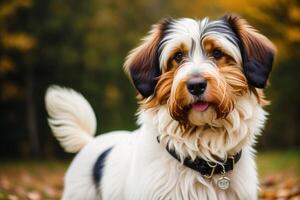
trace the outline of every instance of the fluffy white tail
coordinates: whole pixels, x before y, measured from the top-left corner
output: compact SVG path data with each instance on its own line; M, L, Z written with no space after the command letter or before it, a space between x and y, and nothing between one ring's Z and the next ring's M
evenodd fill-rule
M93 139L96 129L96 119L93 110L90 105L87 101L82 95L71 89L61 87L57 86L52 86L48 88L45 97L45 101L47 110L50 117L48 120L50 126L55 136L59 141L63 148L68 152L77 152L84 146Z

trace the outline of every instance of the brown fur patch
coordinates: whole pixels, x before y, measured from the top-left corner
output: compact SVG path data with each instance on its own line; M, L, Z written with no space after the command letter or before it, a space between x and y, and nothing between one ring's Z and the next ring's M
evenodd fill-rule
M271 72L275 53L276 53L276 49L273 43L251 26L249 25L247 21L243 19L236 15L225 15L223 18L230 26L236 34L240 41L240 45L242 53L243 61L243 65L244 71L249 83L253 86L257 88L265 88L268 82L269 73Z
M245 49L247 54L252 57L254 57L261 61L265 58L266 48L270 49L271 51L275 52L276 50L275 46L263 35L258 32L258 31L248 24L249 23L245 20L236 15L227 15L229 16L225 16L226 20L230 23L238 34L243 43Z
M247 80L241 68L231 56L226 53L221 47L216 44L219 43L212 38L207 38L203 43L208 56L215 62L219 69L220 77L216 80L217 77L213 77L208 74L205 75L205 77L209 83L207 89L208 90L206 97L209 102L213 102L216 106L217 117L226 117L228 113L232 111L234 107L236 97L241 96L245 94L249 91ZM212 53L214 49L218 49L223 52L223 56L217 60L212 57Z
M169 111L173 119L174 119L180 122L179 123L183 124L187 124L187 118L188 112L190 108L191 98L186 86L187 79L183 79L185 80L181 80L181 81L173 95L170 96L168 103L169 107Z
M151 99L143 100L140 102L141 106L146 109L153 108L157 107L157 106L166 104L170 96L172 84L174 76L176 70L174 67L174 69L163 74L159 77L159 80L155 89L155 91L153 96Z
M214 38L206 38L203 42L204 48L208 56L209 57L215 61L218 66L219 67L231 65L235 65L236 63L232 57L221 47L217 45L217 43ZM223 55L221 59L215 60L212 55L212 54L215 49L218 49L222 51L223 53Z
M266 98L266 97L263 90L261 89L256 88L252 87L250 87L250 91L254 94L256 98L258 103L263 107L271 104L271 102L267 99Z
M204 76L208 82L206 98L204 99L209 102L214 104L215 105L215 109L218 118L225 117L226 117L229 112L233 110L234 106L234 98L230 93L231 91L227 84L225 79L224 78L216 80L215 78L207 74Z
M169 58L167 62L167 68L166 66L167 71L171 70L172 68L176 68L180 66L178 65L181 65L185 58L188 52L188 47L183 43L181 43L178 47L171 51L170 54ZM174 58L174 57L177 52L179 52L183 53L183 59L181 63L177 63Z
M124 66L125 71L126 71L134 85L137 89L144 97L148 97L153 93L155 86L157 82L157 78L160 74L159 62L157 52L158 45L161 40L166 29L168 25L171 21L171 19L167 19L162 22L153 26L151 31L150 31L148 36L144 38L142 44L130 52L126 59Z
M172 96L171 93L172 85L175 74L178 69L179 68L172 68L171 70L161 75L157 84L154 95L151 99L144 100L140 101L140 104L142 108L146 109L153 108L157 107L161 105L168 105L169 111L172 118L176 120L181 124L187 124L187 116L189 109L190 96L187 90L186 85L186 80L182 80L181 82L176 89L176 90Z

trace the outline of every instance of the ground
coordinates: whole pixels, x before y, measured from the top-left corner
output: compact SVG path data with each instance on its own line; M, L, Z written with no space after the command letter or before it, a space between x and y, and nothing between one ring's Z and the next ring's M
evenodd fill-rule
M59 161L55 160L49 161L32 161L26 160L24 161L5 161L0 163L0 200L4 199L13 200L45 200L60 199L63 186L63 175L70 161ZM259 153L257 160L261 183L260 199L265 200L300 200L300 149L298 150L280 151Z

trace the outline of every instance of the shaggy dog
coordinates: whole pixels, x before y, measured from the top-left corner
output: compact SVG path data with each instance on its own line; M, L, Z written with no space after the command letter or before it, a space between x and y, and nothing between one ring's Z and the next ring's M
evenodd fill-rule
M139 94L138 129L132 132L124 131L116 131L94 137L96 126L95 116L88 102L79 94L73 90L54 86L49 88L46 94L46 106L50 117L49 122L54 134L67 152L79 152L66 173L63 199L96 199L113 200L167 199L232 200L236 199L249 200L257 199L258 191L258 183L253 145L265 122L267 113L262 109L267 103L263 94L272 66L275 48L271 42L241 18L235 15L226 15L219 20L211 21L206 18L201 20L184 18L180 19L166 19L152 27L140 46L131 51L126 60L124 67Z

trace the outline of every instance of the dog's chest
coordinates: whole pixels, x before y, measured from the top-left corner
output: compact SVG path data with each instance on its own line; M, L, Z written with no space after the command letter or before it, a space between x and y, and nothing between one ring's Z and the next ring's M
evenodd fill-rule
M208 200L233 200L238 199L253 200L257 199L257 180L255 168L255 163L251 153L252 149L247 148L243 148L243 155L239 161L235 166L233 170L225 174L231 179L230 184L230 188L226 190L218 189L217 182L221 175L216 175L211 179L206 179L197 172L183 165L174 158L157 142L149 143L150 139L136 134L142 139L146 142L135 142L131 150L124 151L121 147L119 151L113 151L111 155L119 155L109 157L107 164L108 166L103 178L102 185L103 199L124 199L128 200L151 199L186 199L191 200L195 199ZM125 156L130 158L126 164L122 165L121 164Z
M217 200L228 199L232 199L230 200L239 199L234 189L223 190L219 189L216 184L218 177L216 177L213 179L207 179L203 177L199 174L174 161L174 162L165 163L160 165L152 163L147 167L143 169L139 175L135 177L131 183L126 187L130 187L124 191L128 194L124 195L130 198L127 199L185 199L194 200L192 199L210 200L219 199Z

